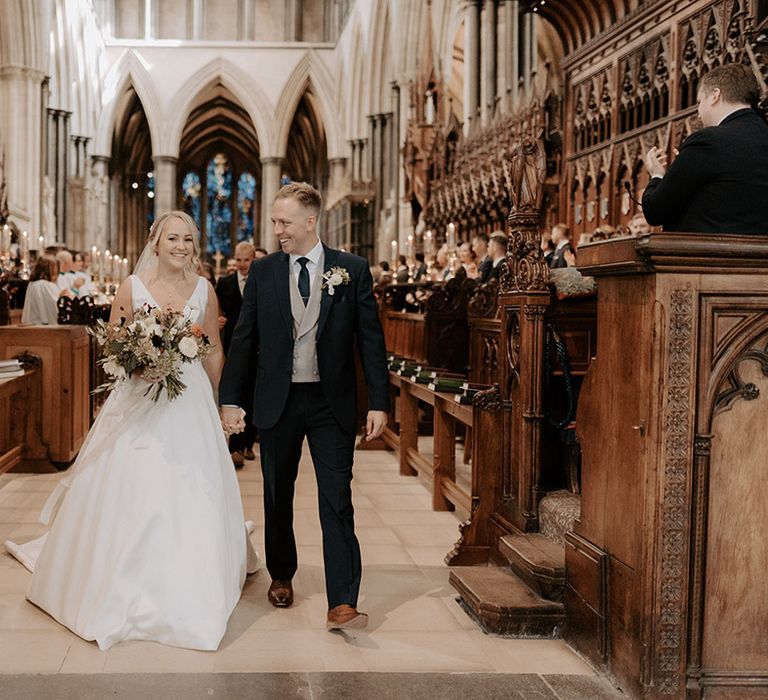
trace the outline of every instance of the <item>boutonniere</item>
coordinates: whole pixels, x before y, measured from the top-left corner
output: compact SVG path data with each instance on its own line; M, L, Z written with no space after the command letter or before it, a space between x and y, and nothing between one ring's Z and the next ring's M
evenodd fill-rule
M332 267L331 269L323 273L322 277L324 281L321 289L327 290L329 295L333 295L337 286L350 284L350 276L346 268L336 267Z

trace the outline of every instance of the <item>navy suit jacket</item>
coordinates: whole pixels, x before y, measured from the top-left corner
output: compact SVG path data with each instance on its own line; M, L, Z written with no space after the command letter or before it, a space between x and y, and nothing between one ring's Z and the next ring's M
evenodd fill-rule
M252 263L243 296L243 305L233 335L219 389L219 404L245 407L251 399L247 392L248 367L257 366L255 390L253 396L253 422L260 429L274 428L284 411L291 385L294 337L289 284L293 283L287 254L278 251ZM325 255L324 272L335 266L347 269L351 282L336 287L333 296L323 289L316 338L318 365L323 394L342 429L352 434L356 432L356 389L354 347L357 343L367 385L369 410L389 410L388 373L384 338L372 289L373 283L367 261L360 257L324 246Z
M663 226L664 231L751 234L768 233L768 127L756 112L749 108L738 110L727 117L717 126L702 129L687 138L663 178L652 178L642 197L643 212L649 224Z
M227 320L223 330L223 335L222 342L225 356L228 352L232 337L239 315L242 305L242 297L239 288L237 271L219 279L216 288L216 293L218 298L221 311Z

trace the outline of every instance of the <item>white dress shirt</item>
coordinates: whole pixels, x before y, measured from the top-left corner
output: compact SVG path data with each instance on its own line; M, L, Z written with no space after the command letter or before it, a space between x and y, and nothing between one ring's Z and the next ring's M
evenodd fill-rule
M239 273L241 272L237 272L237 276L239 289L241 296L243 295L245 285L247 281L247 275L244 276Z
M290 254L290 266L293 283L298 287L298 278L301 267L298 261L302 256L306 258L310 261L305 265L309 274L310 284L311 289L318 273L322 274L322 270L319 270L319 262L323 252L322 242L318 239L318 242L314 248L305 255Z

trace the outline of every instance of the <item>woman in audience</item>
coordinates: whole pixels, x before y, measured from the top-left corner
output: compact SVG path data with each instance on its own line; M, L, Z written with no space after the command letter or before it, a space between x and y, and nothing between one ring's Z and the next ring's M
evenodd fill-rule
M37 260L32 272L26 293L22 316L22 323L31 325L44 324L53 325L57 324L58 311L57 304L58 298L67 294L66 290L60 291L55 281L58 277L59 270L57 259L49 257L42 257Z
M459 247L459 258L468 278L473 279L478 277L478 270L476 256L470 244L467 242L461 244Z

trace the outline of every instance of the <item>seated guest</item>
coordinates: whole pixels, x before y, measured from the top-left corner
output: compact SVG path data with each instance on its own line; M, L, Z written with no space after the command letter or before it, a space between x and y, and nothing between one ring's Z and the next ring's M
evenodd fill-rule
M426 277L427 273L427 268L425 262L424 253L417 252L414 257L416 262L414 276L414 281L417 282L422 281Z
M56 282L59 270L57 260L49 257L41 257L36 262L30 277L30 282L27 288L21 321L24 324L37 324L56 325L58 316L57 298L69 294L67 289L60 290Z
M486 282L492 266L492 260L489 254L489 236L484 233L479 233L473 236L471 247L477 261L478 280L482 283ZM494 231L494 234L501 233L500 231Z
M237 266L235 258L228 258L227 261L225 275L230 275L237 271Z
M633 236L641 236L650 233L650 226L642 212L637 212L628 223L629 234Z
M476 256L469 243L465 242L459 246L459 259L463 268L466 272L468 278L473 279L478 278L478 272Z
M494 279L498 281L500 277L500 266L506 257L508 242L506 236L500 233L496 233L490 237L488 249L489 255L491 258L492 264L486 282Z
M258 260L268 255L268 251L264 248L260 247L256 247L254 250L254 259Z
M555 251L555 249L550 231L543 230L540 235L541 237L541 247L546 263L551 266L551 261Z
M410 274L407 265L407 261L405 255L398 255L398 265L395 277L396 282L401 284L408 282Z
M376 271L373 277L375 282L381 284L385 284L391 282L392 278L389 262L387 261L381 261L376 267Z
M449 268L448 264L449 260L447 246L443 245L437 250L434 263L432 269L432 281L444 281L449 273Z
M88 266L86 259L90 260L90 255L86 252L76 252L71 255L73 255L73 261L72 270L74 274L75 280L82 280L81 286L78 289L78 296L90 296L95 297L99 294L92 280L91 275L88 270Z
M549 264L551 269L563 268L569 266L569 259L576 261L570 242L570 232L568 226L563 223L559 223L552 227L551 236L552 244L556 247Z
M67 250L60 250L56 253L56 257L59 267L59 272L56 282L59 290L62 291L66 290L71 296L79 296L79 289L84 285L84 280L76 275L74 267L74 258L71 252Z

